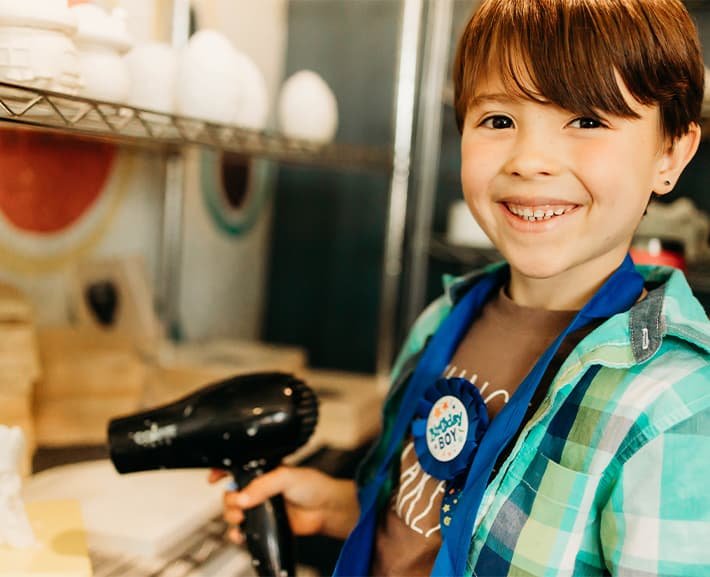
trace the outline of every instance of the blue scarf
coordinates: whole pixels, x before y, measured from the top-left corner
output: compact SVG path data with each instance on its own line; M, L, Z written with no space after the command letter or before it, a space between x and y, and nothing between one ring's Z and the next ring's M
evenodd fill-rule
M518 432L533 395L564 339L571 333L597 321L606 319L628 310L637 301L643 290L644 279L635 269L628 254L622 264L575 317L571 323L544 353L484 434L477 448L458 499L457 513L445 535L433 568L432 575L447 577L464 574L476 517L490 476L500 454ZM377 520L377 498L390 473L390 466L399 449L416 414L418 404L425 393L441 376L465 334L486 303L508 278L508 267L502 267L475 284L456 305L429 342L410 380L393 427L386 455L373 479L360 490L359 497L361 511L358 523L344 544L334 572L335 576L365 576L369 574Z

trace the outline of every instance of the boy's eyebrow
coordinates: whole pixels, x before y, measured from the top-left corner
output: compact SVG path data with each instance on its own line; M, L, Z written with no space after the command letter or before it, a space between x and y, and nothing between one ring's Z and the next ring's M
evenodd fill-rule
M525 97L503 92L497 93L485 93L474 95L469 102L469 106L473 107L487 103L510 104L517 104L527 99ZM535 99L535 101L541 104L549 104L548 100L544 98Z
M472 97L470 102L470 106L477 106L488 102L501 103L513 103L522 100L518 97L512 96L507 93L484 93L482 94L477 94Z

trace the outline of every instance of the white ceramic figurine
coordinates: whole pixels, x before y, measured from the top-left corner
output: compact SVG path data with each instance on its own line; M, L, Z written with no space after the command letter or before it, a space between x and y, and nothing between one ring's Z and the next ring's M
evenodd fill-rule
M21 429L17 427L7 427L0 424L0 545L6 544L15 548L25 548L34 545L36 541L21 498L20 458L22 454L24 445L24 437Z

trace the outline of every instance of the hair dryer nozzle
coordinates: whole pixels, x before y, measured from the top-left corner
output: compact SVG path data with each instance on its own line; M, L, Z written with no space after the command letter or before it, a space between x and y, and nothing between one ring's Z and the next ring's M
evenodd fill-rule
M209 385L175 402L129 416L114 419L109 423L108 434L111 458L117 470L122 473L160 469L208 467L236 470L253 468L268 469L278 464L284 457L300 447L309 439L317 423L318 405L314 392L301 381L290 375L279 373L256 373L235 377Z

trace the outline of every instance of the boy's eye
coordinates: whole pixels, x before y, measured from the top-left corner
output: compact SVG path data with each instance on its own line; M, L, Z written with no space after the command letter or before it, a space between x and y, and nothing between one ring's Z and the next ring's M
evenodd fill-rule
M481 125L489 128L498 129L507 129L512 127L513 123L512 119L506 116L502 115L496 115L485 118Z
M572 121L571 125L578 128L586 129L590 129L599 128L605 126L603 122L600 119L591 117L581 117Z

